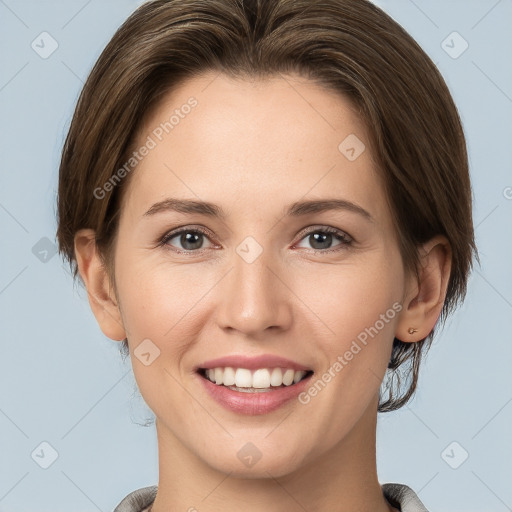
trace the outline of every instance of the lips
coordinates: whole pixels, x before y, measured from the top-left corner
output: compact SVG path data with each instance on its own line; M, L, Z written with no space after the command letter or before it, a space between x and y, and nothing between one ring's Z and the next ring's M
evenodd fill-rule
M212 369L220 367L245 368L251 370L256 370L262 368L289 368L298 371L312 372L312 369L295 361L280 356L268 354L256 356L232 355L206 361L196 366L195 371Z
M270 413L288 404L289 407L296 407L301 406L297 398L304 391L311 381L313 371L308 372L301 380L287 385L273 386L261 388L250 387L246 387L247 382L241 382L245 387L231 386L214 383L204 375L204 371L198 370L196 374L200 385L207 395L224 408L237 414L248 415L262 415ZM251 370L245 369L245 373ZM211 367L208 371L212 372ZM256 384L253 380L252 384Z

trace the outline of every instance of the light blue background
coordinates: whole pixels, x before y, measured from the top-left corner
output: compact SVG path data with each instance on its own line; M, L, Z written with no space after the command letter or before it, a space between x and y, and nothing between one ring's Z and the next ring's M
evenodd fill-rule
M67 267L56 254L43 264L31 250L44 237L55 243L55 204L59 156L78 94L90 69L115 30L140 2L132 0L81 1L0 0L0 136L1 144L0 221L1 230L0 301L1 329L0 390L0 512L110 511L129 491L158 482L157 449L154 427L141 427L152 414L137 392L129 361L122 363L117 343L106 339L97 326L83 291L73 285ZM414 488L431 512L500 512L512 509L512 259L512 31L512 0L381 0L376 2L409 31L436 63L445 78L459 108L467 136L475 200L474 217L482 265L472 273L466 302L441 332L423 364L417 397L401 411L378 417L378 465L380 482L403 482ZM30 46L42 31L48 31L60 46L48 59L42 59ZM46 471L34 462L30 454L45 440L60 454ZM469 43L469 48L455 60L440 45L455 30ZM462 447L449 452L453 465L466 449L470 457L457 469L452 469L441 455L454 440Z

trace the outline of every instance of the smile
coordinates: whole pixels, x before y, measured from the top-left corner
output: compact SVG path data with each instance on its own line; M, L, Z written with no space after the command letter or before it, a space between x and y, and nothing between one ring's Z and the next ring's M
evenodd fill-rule
M203 368L199 369L200 375L219 386L223 386L236 391L249 393L268 392L278 388L287 387L296 384L313 373L312 371L296 370L289 368L283 368L279 367L271 368L261 368L253 370L243 368L221 367L207 369Z

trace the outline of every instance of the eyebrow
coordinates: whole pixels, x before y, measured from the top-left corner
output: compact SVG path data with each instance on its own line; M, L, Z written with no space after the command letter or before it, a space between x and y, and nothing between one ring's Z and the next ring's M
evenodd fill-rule
M298 201L291 204L284 211L284 216L297 217L303 216L309 214L335 210L343 210L352 212L360 215L369 221L374 222L373 218L369 212L360 206L348 200L334 198L330 199ZM194 213L214 217L224 220L228 217L226 213L220 206L210 202L185 199L168 198L154 204L145 212L144 216L150 216L164 212Z

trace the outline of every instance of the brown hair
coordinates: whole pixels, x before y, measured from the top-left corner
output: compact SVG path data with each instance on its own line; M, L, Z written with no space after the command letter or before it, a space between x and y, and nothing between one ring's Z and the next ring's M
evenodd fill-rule
M58 196L58 239L60 252L68 259L76 279L77 269L74 251L74 234L81 228L94 228L99 250L114 285L112 250L114 246L120 206L120 191L126 187L131 175L115 184L99 200L94 191L102 187L127 160L141 123L162 96L186 79L210 70L234 77L262 78L295 72L347 97L356 105L369 131L371 145L384 180L388 199L397 230L400 249L406 268L417 273L418 261L417 246L438 234L446 235L452 250L452 270L440 320L444 323L446 317L465 296L468 276L476 250L472 221L471 190L465 141L459 115L444 80L431 60L408 33L388 15L367 0L154 0L141 5L119 28L96 62L81 93L62 152ZM389 411L403 406L415 392L422 351L429 347L434 334L434 329L425 339L415 343L405 343L395 338L387 374L387 399L379 404L379 411ZM403 377L408 381L407 390L399 395ZM128 342L124 339L123 348L126 354Z

